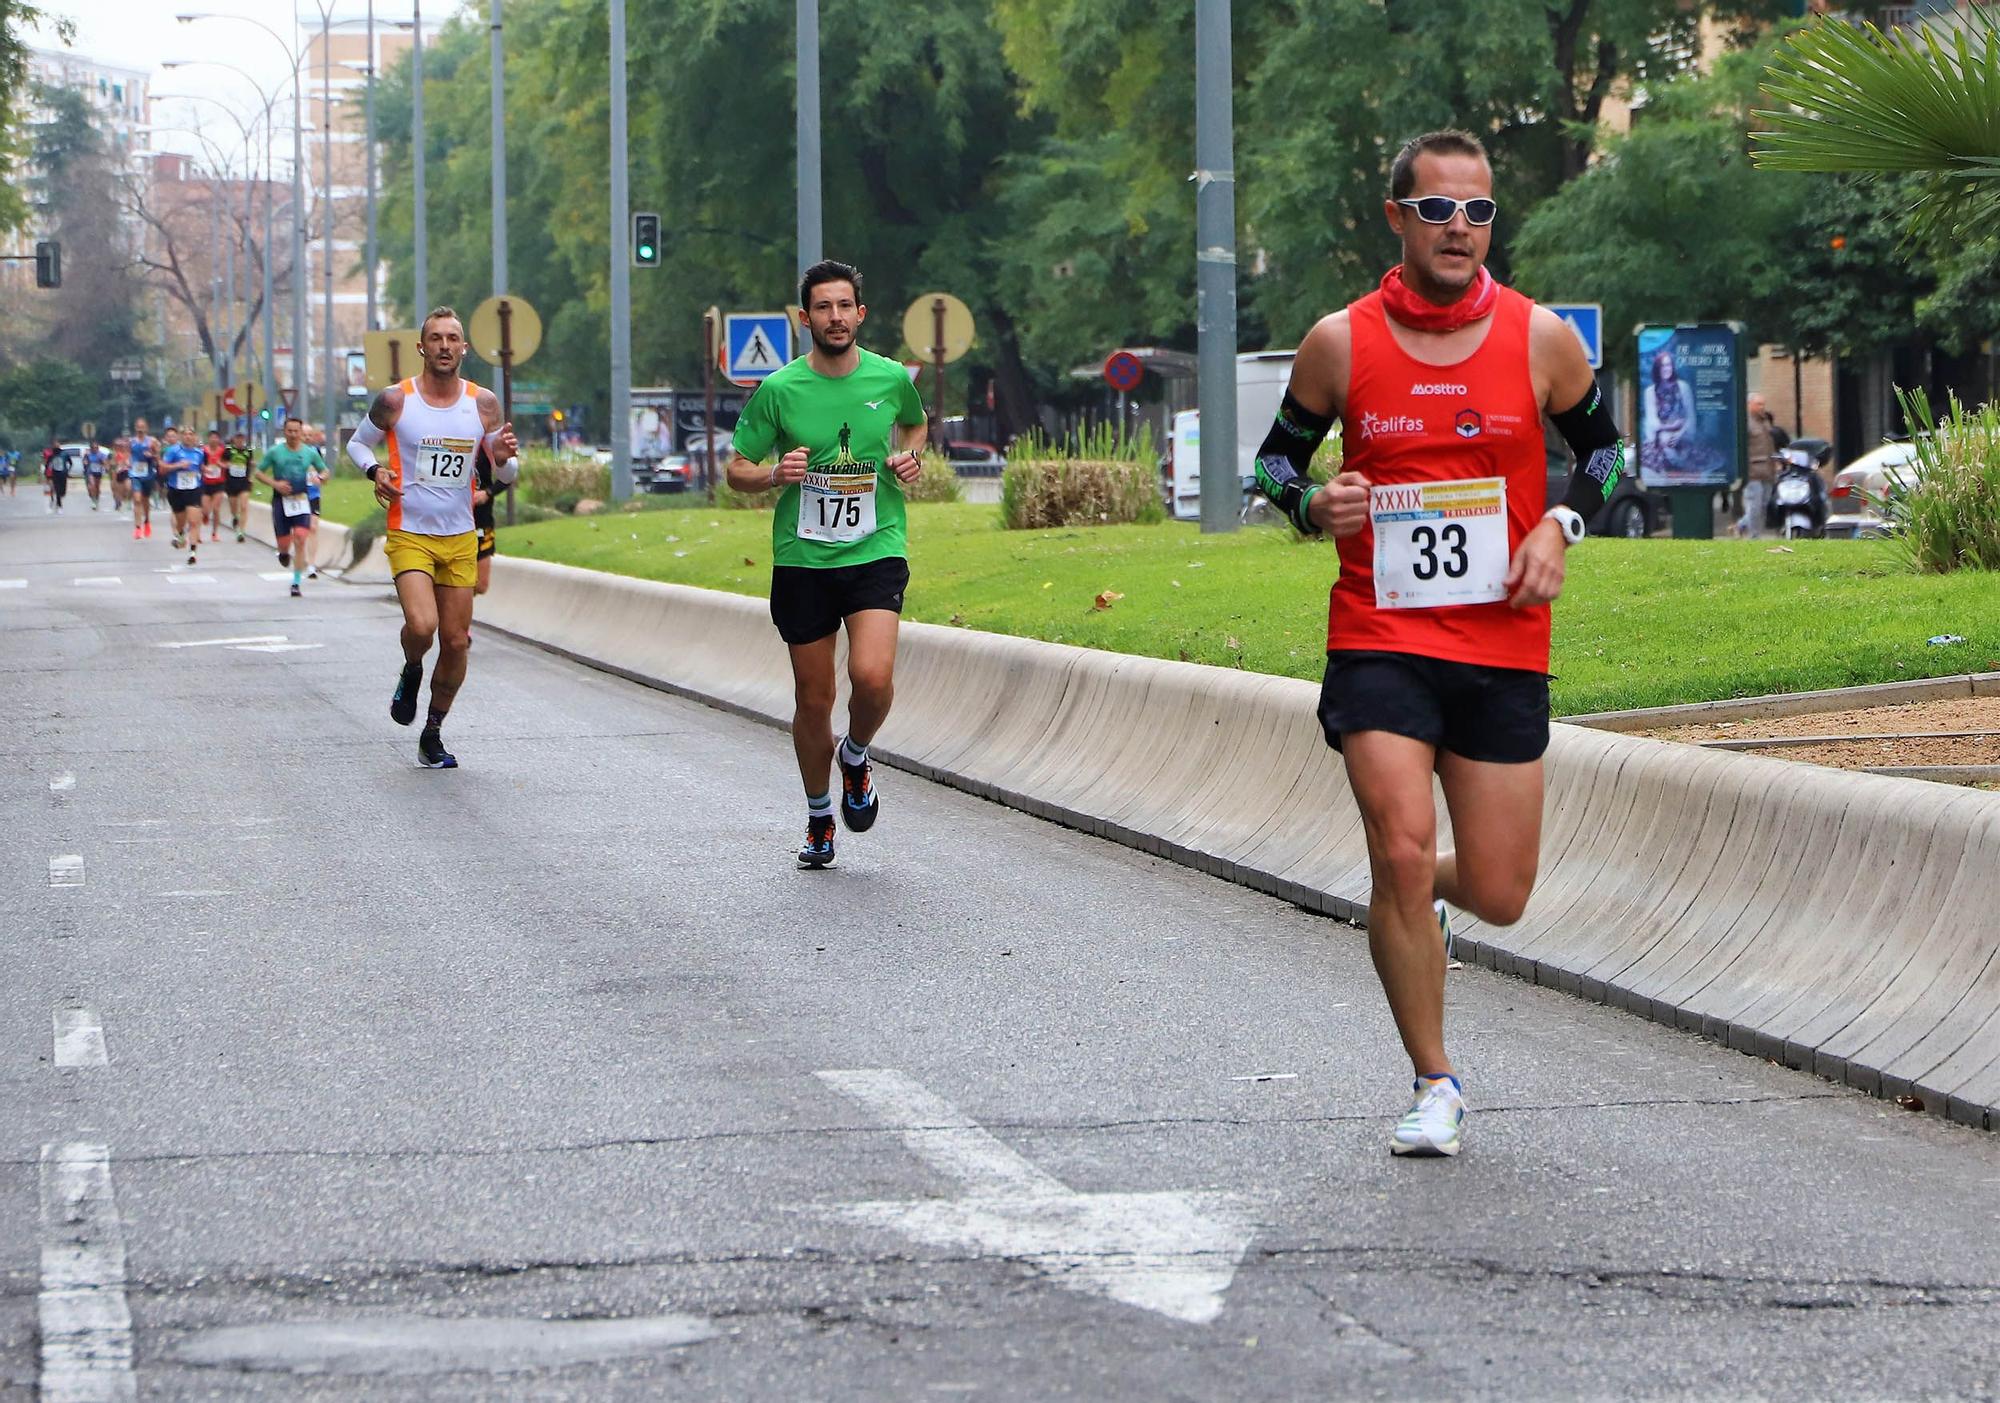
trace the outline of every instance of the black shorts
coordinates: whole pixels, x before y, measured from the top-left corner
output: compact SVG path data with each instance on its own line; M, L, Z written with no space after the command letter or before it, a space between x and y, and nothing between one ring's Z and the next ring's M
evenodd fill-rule
M857 565L822 568L774 566L770 602L770 614L786 644L797 645L811 643L835 633L846 616L860 611L882 609L900 614L909 577L908 561L902 557L889 557Z
M225 480L212 481L204 481L201 488L202 496L207 497L214 497L224 495L228 488Z
M231 496L235 496L248 493L252 487L251 479L247 476L231 476L225 479L222 490Z
M493 557L497 552L496 530L489 526L480 529L476 553L476 559L487 559Z
M202 506L203 492L201 488L187 489L177 489L169 487L167 496L171 509L177 511L200 508Z
M321 509L320 499L316 497L309 498L310 505L309 516L316 517L320 515Z
M1344 734L1375 729L1409 737L1470 760L1497 763L1525 763L1540 759L1549 744L1549 676L1541 672L1476 665L1415 655L1384 652L1330 650L1318 713L1328 744L1338 751Z

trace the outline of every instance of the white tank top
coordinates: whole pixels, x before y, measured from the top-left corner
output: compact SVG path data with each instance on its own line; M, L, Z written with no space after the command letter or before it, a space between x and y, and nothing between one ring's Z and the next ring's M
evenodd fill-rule
M388 511L387 528L429 535L460 535L474 530L473 497L478 480L474 468L477 446L485 431L476 403L480 387L463 380L461 398L446 409L425 402L413 378L402 382L404 401L394 429L387 441L389 463L402 496Z

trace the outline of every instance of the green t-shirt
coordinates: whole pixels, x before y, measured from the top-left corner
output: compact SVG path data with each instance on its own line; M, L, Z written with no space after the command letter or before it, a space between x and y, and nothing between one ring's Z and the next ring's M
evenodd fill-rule
M859 365L848 375L833 379L813 371L807 356L795 359L763 381L746 406L734 433L734 450L755 463L802 446L812 451L806 484L787 487L779 498L773 523L773 559L776 565L829 569L907 555L905 497L886 463L893 450L893 426L924 423L923 405L905 367L893 360L859 348Z
M323 459L316 448L304 445L296 451L279 442L266 450L259 465L260 469L273 477L288 483L294 491L303 492L308 485L308 471L318 469L323 471Z

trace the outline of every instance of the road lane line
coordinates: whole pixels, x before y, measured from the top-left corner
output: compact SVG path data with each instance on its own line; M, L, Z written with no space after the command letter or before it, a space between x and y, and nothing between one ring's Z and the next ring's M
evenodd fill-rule
M833 1210L851 1220L956 1252L969 1250L1021 1263L1059 1288L1103 1297L1191 1324L1209 1324L1221 1314L1230 1284L1257 1227L1249 1205L1235 1194L1214 1190L1147 1192L1075 1192L1001 1143L948 1103L897 1071L817 1071L820 1081L863 1105L933 1169L960 1182L959 1196L849 1204Z
M80 577L73 579L73 587L113 587L122 585L122 578L117 576L102 576L100 577Z
M87 1007L58 1007L53 1012L54 1060L58 1067L104 1066L108 1064L108 1053L102 1027L95 1012Z
M320 643L287 643L246 644L233 646L232 651L252 651L266 653L276 653L317 649L325 646Z
M947 1101L931 1093L919 1083L894 1069L820 1071L814 1074L829 1087L858 1102L876 1118L898 1132L907 1147L937 1171L976 1191L1036 1195L1068 1195L1067 1188L997 1139Z
M84 885L84 859L80 854L52 855L49 860L49 886L54 887Z
M253 635L224 638L187 641L163 642L153 645L162 649L179 649L269 643L281 643L287 641L287 635Z
M0 589L26 588L28 581L23 578L14 579L0 579Z
M52 793L58 793L73 790L76 784L76 779L73 773L63 772L53 777L49 783L49 788Z
M189 574L184 573L167 575L168 584L197 584L212 585L218 583L214 576L206 574Z
M98 1143L44 1144L41 1154L41 1287L37 1302L40 1332L40 1396L44 1403L124 1403L137 1397L132 1362L131 1316L125 1293L126 1254L110 1177L108 1147Z

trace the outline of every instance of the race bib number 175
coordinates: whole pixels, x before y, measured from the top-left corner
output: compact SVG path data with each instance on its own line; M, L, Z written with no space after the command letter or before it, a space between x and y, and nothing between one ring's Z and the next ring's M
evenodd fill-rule
M1378 608L1429 608L1494 602L1506 598L1504 583L1509 563L1506 484L1502 477L1371 487L1370 508L1374 539L1374 589Z

